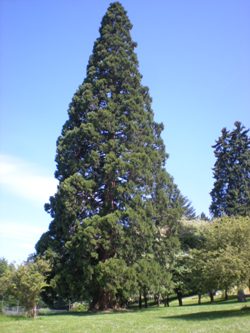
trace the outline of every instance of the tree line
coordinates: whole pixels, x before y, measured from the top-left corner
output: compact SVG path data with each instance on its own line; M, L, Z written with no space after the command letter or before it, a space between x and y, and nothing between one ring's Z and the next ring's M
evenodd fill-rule
M88 301L90 310L101 310L126 306L137 299L139 306L147 306L149 297L154 296L156 302L168 305L170 296L175 291L181 306L183 294L209 292L212 298L215 290L224 289L226 296L231 287L245 285L249 278L249 241L245 236L249 235L250 191L250 160L248 131L240 122L236 122L234 131L222 130L222 134L214 146L216 161L214 168L215 183L211 193L212 201L210 208L212 216L220 219L194 225L182 220L194 219L196 215L191 203L179 190L172 177L166 170L167 155L161 135L164 125L155 122L148 88L142 85L138 61L135 51L136 43L132 40L130 32L132 25L121 3L113 2L101 21L100 35L94 44L93 52L89 59L86 77L74 95L68 109L68 118L57 141L56 161L57 165L55 175L59 182L57 191L45 206L52 219L47 232L42 235L36 246L36 260L25 267L32 267L40 257L48 263L50 268L45 275L42 295L45 302L53 307L61 302ZM208 219L202 214L203 220Z

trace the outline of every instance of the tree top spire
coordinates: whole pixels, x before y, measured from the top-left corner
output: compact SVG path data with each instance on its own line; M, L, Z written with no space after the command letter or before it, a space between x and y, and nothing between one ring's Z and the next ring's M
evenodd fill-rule
M100 33L101 35L106 32L114 32L116 31L118 26L126 30L130 30L132 29L132 25L127 15L127 11L124 8L120 2L114 2L112 3L111 3L101 22ZM107 30L103 28L108 26L109 30L108 28L109 31L105 31Z

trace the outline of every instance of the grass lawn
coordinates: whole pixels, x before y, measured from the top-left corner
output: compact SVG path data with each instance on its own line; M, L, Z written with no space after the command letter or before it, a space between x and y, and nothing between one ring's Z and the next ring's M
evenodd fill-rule
M155 307L143 310L127 311L115 313L100 313L96 314L82 313L71 313L49 314L38 317L34 320L30 319L0 316L0 333L94 333L98 332L107 333L141 333L148 332L153 333L157 332L172 333L200 333L204 332L209 333L215 332L222 333L226 332L231 333L250 333L250 302L248 302L248 310L241 310L247 304L240 304L233 301L222 302L211 305L210 304L198 305L190 304L179 307L174 304L167 308L161 307L159 308Z

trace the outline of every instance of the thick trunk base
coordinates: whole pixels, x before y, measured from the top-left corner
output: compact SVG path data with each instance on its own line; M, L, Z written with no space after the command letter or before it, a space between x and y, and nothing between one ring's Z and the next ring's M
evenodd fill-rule
M210 302L213 303L214 301L214 292L212 291L209 292Z

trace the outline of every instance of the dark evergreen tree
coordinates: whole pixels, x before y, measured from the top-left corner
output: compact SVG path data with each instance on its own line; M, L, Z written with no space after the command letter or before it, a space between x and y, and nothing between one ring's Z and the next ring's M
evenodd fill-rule
M42 235L36 247L38 254L46 255L52 263L51 279L58 295L73 300L88 299L92 309L103 309L116 306L120 301L124 304L124 298L128 297L129 289L134 290L135 285L132 281L126 284L126 292L122 292L118 287L114 290L108 283L119 286L125 282L119 275L116 282L111 270L118 266L117 275L124 273L126 277L137 261L149 254L164 265L172 249L168 242L178 247L178 242L170 241L176 231L176 222L182 213L182 209L179 200L180 193L165 169L166 152L160 135L164 125L154 122L148 89L141 84L141 76L138 69L138 60L134 51L136 44L132 41L130 33L132 26L121 4L117 2L111 4L101 23L100 36L96 41L87 68L86 78L75 94L69 107L69 118L63 127L61 135L58 139L56 156L57 168L55 175L59 182L58 190L45 207L47 212L51 214L52 220L48 232Z
M235 122L235 129L231 132L224 128L222 129L222 133L215 145L213 146L216 159L215 165L213 169L215 181L213 190L211 192L212 202L210 208L210 210L214 217L219 217L225 215L231 216L234 215L241 215L245 216L250 214L250 139L248 135L249 130L246 130L244 126L239 122Z
M209 221L209 216L208 218L204 212L202 212L198 218L201 220L205 221Z
M183 218L185 218L189 220L195 219L196 217L196 212L193 206L192 205L191 201L186 197L180 194L179 200L183 211Z

